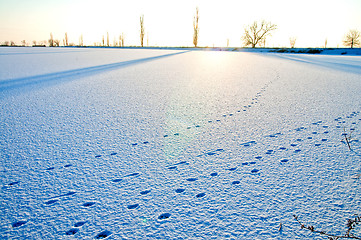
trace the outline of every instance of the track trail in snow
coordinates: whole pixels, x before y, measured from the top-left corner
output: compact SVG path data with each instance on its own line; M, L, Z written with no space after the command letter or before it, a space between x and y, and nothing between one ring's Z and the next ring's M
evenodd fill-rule
M269 135L263 136L263 138L275 141L273 147L261 152L257 149L251 150L264 140L257 139L239 143L239 148L246 148L253 151L254 158L235 162L231 165L225 168L216 168L200 174L194 170L191 162L186 161L182 161L169 165L162 166L166 169L166 174L179 177L181 179L179 185L172 190L176 198L188 192L194 193L192 201L205 201L209 194L205 188L197 189L196 183L200 181L206 182L206 186L210 187L224 175L229 175L228 185L234 188L239 188L246 184L242 179L247 175L251 175L257 179L266 174L270 165L286 168L290 166L295 156L307 151L326 145L326 147L332 147L336 144L335 140L328 137L331 130L341 131L344 126L350 125L349 131L353 131L361 122L360 111L354 111L345 116L335 116L334 121L330 123L329 119L322 119L316 122L312 122L296 128L273 133ZM223 119L231 119L241 117L244 112L252 111L262 99L262 95L274 81L280 80L278 74L275 79L265 84L255 96L246 104L237 109L228 110L218 114L219 118L209 119L204 119L184 129L179 129L175 132L170 132L165 135L156 137L157 139L143 139L138 142L128 143L137 152L137 148L160 147L156 145L158 138L178 138L187 133L187 130L193 128L200 131L215 124L222 125ZM164 189L150 188L144 188L141 184L135 188L140 190L137 191L138 199L123 206L127 211L135 211L140 209L149 207L147 201L148 196L154 192L164 191ZM137 172L130 172L123 175L115 176L111 176L106 180L112 183L116 187L122 187L145 174L140 170ZM48 196L44 201L44 205L49 206L62 203L62 201L70 201L75 197L83 194L69 189L69 191L55 196ZM223 154L230 150L224 148L220 147L196 155L193 159L209 158L213 158ZM80 219L68 229L64 231L64 235L72 236L80 232L89 222L84 219ZM104 157L116 158L120 156L115 149L113 151L97 153L93 158L100 159ZM51 166L45 169L44 172L52 172L60 169L70 171L76 163L70 163L60 167L56 166ZM157 221L162 222L172 218L173 212L161 212L154 217ZM111 236L113 233L107 230L100 230L94 234L94 239L102 239ZM82 203L81 207L85 209L96 208L101 202L89 200ZM11 223L14 229L21 227L31 220L21 220ZM22 184L21 180L14 180L3 187L8 188L15 188L20 184ZM294 139L287 140L293 143L286 145L279 146L280 139L288 139L291 135ZM307 138L298 138L297 134L301 132L307 132ZM278 162L269 162L269 157L277 155ZM341 133L339 141L341 141L343 136ZM184 173L189 177L183 177ZM223 189L218 189L220 193ZM354 154L358 154L355 150Z

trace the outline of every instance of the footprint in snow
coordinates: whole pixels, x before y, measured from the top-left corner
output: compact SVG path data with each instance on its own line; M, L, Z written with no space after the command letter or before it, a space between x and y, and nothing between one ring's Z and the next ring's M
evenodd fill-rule
M260 171L258 169L254 169L250 171L252 172L250 173L256 173Z
M234 167L232 168L226 169L226 170L230 171L234 171L238 168L236 167Z
M60 200L57 199L53 199L45 202L46 205L50 205Z
M113 233L107 230L106 230L104 231L103 231L99 233L95 236L95 239L102 239L106 238L112 234Z
M96 155L95 158L99 158L103 155Z
M63 168L67 168L72 166L72 164L68 164L63 166L65 167Z
M262 159L262 156L257 156L254 158L258 159Z
M200 193L196 195L197 198L201 198L205 196L207 194L205 193Z
M16 221L18 222L13 222L12 225L13 228L19 227L27 223L27 221Z
M127 208L131 210L134 209L135 209L140 205L138 204L131 204L133 205L128 205Z
M118 153L114 152L110 154L111 156L118 155L116 154Z
M87 223L87 221L78 221L80 222L76 222L74 225L74 227L80 227Z
M237 181L233 181L232 184L233 185L234 185L240 184L240 181L236 180Z
M197 180L197 178L188 178L185 180L192 182Z
M12 186L16 185L20 183L20 181L15 181L10 183L9 182L8 186Z
M181 193L185 191L185 189L181 188L179 188L174 191L177 193Z
M44 170L48 171L53 170L56 168L54 167L50 167Z
M96 204L96 202L87 202L81 205L84 207L90 207Z
M160 220L164 220L167 219L172 215L169 213L164 213L158 216L159 221Z
M290 161L287 159L282 159L281 162L284 163Z
M145 190L140 192L141 195L145 195L151 192L151 190Z
M73 228L65 232L66 235L74 235L80 230L76 228Z
M213 177L218 175L218 173L214 172L215 173L212 173L209 175Z
M132 177L140 175L140 173L136 173L138 172L134 173L124 176L125 177Z
M172 166L167 168L170 170L177 169L177 166Z
M113 179L112 182L116 183L122 181L122 179L120 178L116 179Z

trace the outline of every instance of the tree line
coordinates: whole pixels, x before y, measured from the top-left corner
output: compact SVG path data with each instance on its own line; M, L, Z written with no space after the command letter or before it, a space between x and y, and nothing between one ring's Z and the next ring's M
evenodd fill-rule
M249 46L253 48L260 47L265 47L267 38L271 36L273 31L277 30L277 25L263 20L261 21L255 21L251 24L244 27L244 31L241 40L246 48ZM343 44L348 47L352 48L361 46L361 32L355 29L348 31L344 37ZM94 46L99 46L108 47L112 46L117 47L125 47L125 38L124 33L120 34L118 38L114 37L113 44L110 44L109 34L107 31L106 38L102 35L102 41L94 44ZM197 6L193 21L193 43L194 47L198 47L199 31L200 33L199 22L199 9ZM53 35L51 32L49 40L47 40L38 42L33 40L33 46L42 46L59 47L62 42L58 39L54 39ZM143 47L144 45L145 30L144 23L144 15L140 15L140 46ZM66 32L63 41L63 46L84 46L83 35L81 34L79 38L79 42L77 45L69 42L67 33ZM295 47L297 38L291 36L289 40L291 49ZM1 44L1 46L17 46L14 41L6 41ZM25 40L22 40L20 46L26 46L27 44ZM325 39L324 48L327 48L327 39ZM227 39L227 48L229 44L229 39ZM147 40L147 46L148 44L148 38Z

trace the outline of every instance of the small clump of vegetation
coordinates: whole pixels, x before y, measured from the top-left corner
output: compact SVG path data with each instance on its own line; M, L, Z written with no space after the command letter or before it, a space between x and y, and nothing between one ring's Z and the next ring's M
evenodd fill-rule
M314 233L317 233L324 236L327 236L329 240L348 239L361 239L361 237L357 236L355 236L352 232L355 228L355 227L361 223L361 217L357 215L356 215L352 218L348 219L346 226L347 226L347 230L345 234L343 235L337 235L328 233L324 231L316 230L314 226L307 226L302 223L298 218L298 216L294 215L293 215L295 220L300 224L301 228L302 229L306 229Z

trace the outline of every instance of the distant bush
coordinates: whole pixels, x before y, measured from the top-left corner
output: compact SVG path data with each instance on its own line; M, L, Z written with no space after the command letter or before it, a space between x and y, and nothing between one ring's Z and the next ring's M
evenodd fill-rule
M318 49L309 49L305 52L311 54L318 54L322 52L322 50Z

